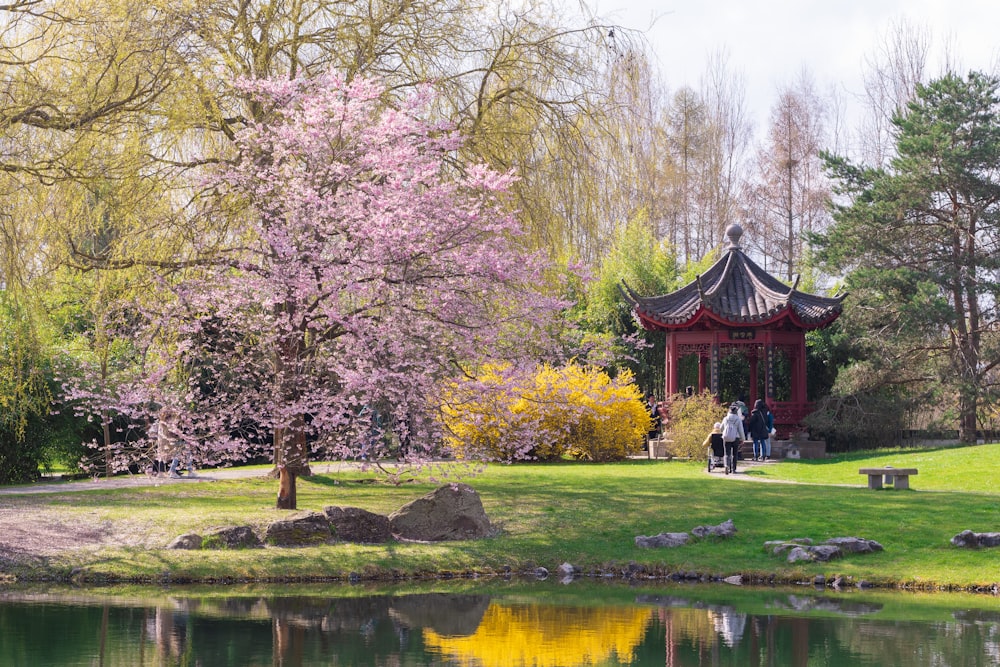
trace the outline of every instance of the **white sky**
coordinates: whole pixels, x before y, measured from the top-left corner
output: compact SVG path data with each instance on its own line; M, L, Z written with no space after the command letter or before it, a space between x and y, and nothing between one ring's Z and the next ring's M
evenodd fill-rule
M996 71L994 64L1000 52L1000 0L595 0L597 14L623 26L643 30L658 56L661 75L671 91L685 84L697 89L710 55L724 49L728 53L730 69L744 74L748 106L760 136L779 87L793 82L805 66L821 92L835 86L849 111L857 95L863 91L864 58L874 56L893 23L905 18L911 25L927 30L931 40L929 73L938 74L947 47L963 74L971 70Z

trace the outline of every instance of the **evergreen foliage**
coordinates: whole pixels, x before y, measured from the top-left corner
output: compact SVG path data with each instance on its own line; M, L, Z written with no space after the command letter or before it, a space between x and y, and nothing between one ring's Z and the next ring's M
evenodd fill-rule
M910 396L942 389L958 415L961 439L975 441L978 413L988 399L1000 354L997 305L1000 294L1000 121L999 79L973 71L965 78L950 73L917 89L915 99L894 119L897 156L885 168L856 165L843 158L827 155L827 167L840 184L837 191L843 198L834 209L835 223L826 234L813 235L818 257L830 270L846 272L846 284L853 296L843 320L857 335L855 368L838 383L843 392L884 394L888 386Z

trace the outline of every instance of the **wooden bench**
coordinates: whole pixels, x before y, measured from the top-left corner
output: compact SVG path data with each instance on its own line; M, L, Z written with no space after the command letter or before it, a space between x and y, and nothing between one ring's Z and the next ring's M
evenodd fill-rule
M883 467L881 468L863 468L859 470L859 474L868 475L868 489L879 489L883 487L883 478L886 484L892 484L895 489L909 489L909 476L918 474L917 468L901 468Z

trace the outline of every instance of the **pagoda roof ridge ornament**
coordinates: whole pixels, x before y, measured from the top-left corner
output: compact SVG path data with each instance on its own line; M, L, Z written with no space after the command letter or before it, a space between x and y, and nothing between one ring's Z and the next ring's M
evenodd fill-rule
M726 237L730 240L730 249L741 249L740 241L744 233L742 226L737 223L732 223L727 228L725 232Z

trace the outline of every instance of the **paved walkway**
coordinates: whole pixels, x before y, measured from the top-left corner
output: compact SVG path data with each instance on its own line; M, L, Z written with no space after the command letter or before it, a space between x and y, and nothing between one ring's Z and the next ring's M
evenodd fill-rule
M257 468L243 468L236 467L198 471L192 478L185 474L176 479L165 475L154 476L134 474L117 475L111 478L96 478L80 480L49 482L44 479L38 482L30 484L0 487L0 495L8 495L75 492L119 488L158 486L169 484L185 484L244 478L263 477L268 476L268 470Z
M163 474L156 476L133 474L118 475L111 478L97 478L66 481L48 482L44 479L32 484L8 486L0 486L0 495L8 495L75 492L119 488L159 486L171 484L186 484L235 479L243 479L268 476L271 470L259 467L234 467L196 471L195 477L189 477L186 473L178 478L171 478ZM352 462L323 462L312 465L316 472L326 472L335 468L351 467L356 468L359 464ZM776 460L770 459L766 461L756 462L749 460L739 460L736 475L740 474L751 468L778 464ZM720 467L709 473L713 475L727 476ZM757 481L786 481L752 477L748 477ZM634 457L641 460L647 457Z
M96 478L65 481L48 481L44 478L38 482L22 485L0 486L0 495L34 494L41 493L59 493L121 488L158 486L170 484L186 484L235 479L260 478L269 476L271 469L258 466L248 467L237 467L197 470L192 478L185 473L180 478L172 478L164 474L154 476L143 474L123 474L108 478ZM321 461L309 463L314 473L336 472L346 469L358 469L363 464L351 461Z

